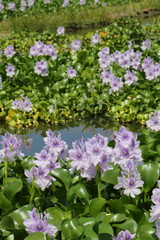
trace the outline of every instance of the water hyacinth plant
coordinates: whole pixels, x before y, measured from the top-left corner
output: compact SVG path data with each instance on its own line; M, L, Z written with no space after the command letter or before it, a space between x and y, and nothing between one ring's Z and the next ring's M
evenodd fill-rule
M159 153L159 147L158 143L159 135L156 131L151 132L147 129L138 135L130 131L123 126L119 130L114 132L114 140L109 141L107 137L97 134L90 138L78 140L72 143L73 148L69 149L67 143L61 139L61 134L55 135L53 131L47 130L44 139L44 148L33 156L24 156L21 152L20 147L22 143L17 136L7 133L2 141L1 160L0 164L2 176L0 199L0 207L2 214L0 223L1 229L1 236L5 239L12 236L15 238L20 237L26 240L34 238L47 239L55 239L59 240L66 239L100 239L100 238L113 240L130 239L138 240L143 238L155 240L159 238L159 169L158 165ZM153 156L151 161L147 160L149 156ZM148 145L148 153L146 155L146 148ZM149 140L153 144L147 145ZM11 161L9 155L13 157ZM152 150L156 147L157 151Z
M44 41L35 39L33 43L21 50L10 44L2 48L1 53L2 64L1 68L3 83L2 100L6 95L6 101L2 101L3 105L2 118L6 120L11 125L20 127L26 123L22 116L22 112L10 114L11 102L24 94L29 98L32 103L32 111L24 117L28 120L27 125L35 125L42 121L53 124L68 121L77 117L90 117L94 115L106 115L123 120L131 121L137 116L135 120L144 124L148 118L149 114L155 110L159 100L153 97L158 90L159 85L158 81L160 76L159 69L159 59L155 43L148 39L141 42L139 46L132 42L118 51L113 45L112 47L106 46L106 35L102 36L97 33L85 38L78 39L68 38L68 36L54 35L57 43L50 40ZM152 91L150 93L143 87L146 83ZM4 90L13 85L17 91ZM26 89L26 82L29 82L30 87ZM52 104L54 107L54 111L49 110Z

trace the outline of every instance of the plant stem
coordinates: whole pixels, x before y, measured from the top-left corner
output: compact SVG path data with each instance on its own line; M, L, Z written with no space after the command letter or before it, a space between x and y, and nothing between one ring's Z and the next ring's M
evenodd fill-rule
M6 158L3 159L4 163L4 172L5 178L7 178L7 174L8 170L7 172L8 168L8 162Z
M96 173L96 181L98 193L98 197L101 197L101 192L100 183L101 185L100 174L99 165L97 165L96 168L97 172Z
M62 240L65 240L65 237L62 232L62 236L61 234L62 238Z
M34 198L35 190L35 181L32 182L31 194L29 202L29 204L32 204Z

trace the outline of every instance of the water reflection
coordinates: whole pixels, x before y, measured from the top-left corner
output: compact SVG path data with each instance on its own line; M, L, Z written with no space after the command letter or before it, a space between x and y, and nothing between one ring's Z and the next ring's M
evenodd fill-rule
M40 128L34 129L25 129L9 128L3 125L3 127L1 124L0 131L0 141L2 140L2 136L7 132L11 133L16 134L21 138L23 142L23 146L22 151L26 156L31 156L35 155L36 152L40 152L44 146L45 145L43 139L46 135L46 130L51 129L56 134L61 133L61 139L65 141L70 149L72 146L72 142L76 140L80 140L83 136L85 139L90 138L95 134L101 133L104 136L109 138L109 140L113 139L113 131L118 130L119 128L122 124L111 122L113 121L99 118L98 120L94 119L95 120L89 120L78 123L70 123L66 126L50 126L42 125L38 127ZM127 127L132 131L136 131L136 133L139 129L139 126L123 124Z

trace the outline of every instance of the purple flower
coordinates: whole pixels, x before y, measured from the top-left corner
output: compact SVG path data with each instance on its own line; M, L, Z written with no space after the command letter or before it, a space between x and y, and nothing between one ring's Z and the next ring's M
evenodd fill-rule
M47 188L52 184L52 180L55 180L49 175L48 175L50 171L48 168L40 166L41 167L33 167L29 170L25 170L24 173L27 178L27 180L29 183L35 181L37 186L43 191Z
M107 58L99 58L100 69L101 68L103 69L109 66L111 62L110 57L105 57Z
M68 78L75 78L77 75L77 71L71 67L68 67L67 70Z
M160 238L160 220L155 222L156 230L156 235L158 238L159 240Z
M9 77L13 77L15 74L15 68L12 64L8 64L6 67L6 75Z
M0 75L0 90L2 90L3 86L2 77Z
M144 182L140 179L140 175L138 171L136 169L133 174L132 172L132 176L127 176L126 174L128 173L122 172L122 176L120 177L118 177L118 184L113 187L116 189L122 188L124 190L122 191L124 195L131 196L133 198L134 198L141 193L141 189L140 191L139 187L142 187Z
M139 147L140 142L135 140L137 139L137 136L132 133L132 132L127 130L126 128L122 126L119 132L115 132L114 134L116 138L115 139L116 144L114 149L113 150L112 160L114 163L115 164L119 164L122 168L124 165L125 164L129 162L127 161L131 161L136 167L141 164L142 164L142 153Z
M28 0L28 7L32 7L34 4L34 0Z
M10 108L14 109L18 109L20 110L29 112L32 111L32 106L31 108L32 104L32 103L28 97L25 97L19 100L17 100L17 99L12 102L12 107Z
M9 2L11 3L8 3L7 9L11 11L14 11L15 9L15 3L13 2Z
M51 56L52 60L55 60L57 58L57 54L56 50L53 45L49 44L50 45L45 45L46 51L45 55L47 55Z
M27 178L27 180L30 184L32 182L36 179L37 171L37 167L33 167L29 170L25 170L24 173Z
M49 156L46 150L43 149L43 151L42 149L40 153L35 153L35 158L36 156L37 160L41 161L45 161L48 160Z
M30 54L28 55L33 56L40 56L47 55L51 56L52 60L55 60L57 58L57 54L56 50L53 45L49 44L50 45L45 44L40 41L37 41L35 45L31 46L30 50Z
M143 69L147 69L153 66L154 62L152 58L149 56L143 60L142 64L141 64Z
M20 6L19 10L23 12L27 9L26 8L25 6Z
M116 143L124 147L129 147L133 144L132 141L134 138L136 141L136 135L134 135L131 131L127 130L124 126L122 126L119 131L119 132L114 131L116 132L114 132L115 138Z
M116 236L118 237L114 237L113 240L128 240L135 239L133 238L137 235L136 234L132 234L127 230L123 231L120 231L118 235Z
M156 131L156 132L160 131L160 112L156 111L155 112L150 114L149 116L149 120L146 121L146 123L147 127L148 127L152 130Z
M45 0L44 3L46 4L50 4L51 3L50 0Z
M43 76L48 76L48 72L47 74L48 69L48 65L46 61L42 60L41 61L37 61L35 67L34 65L34 70L36 74Z
M98 43L102 43L100 42L102 41L98 33L92 35L92 41L91 39L92 43L93 46Z
M101 58L105 58L109 56L110 50L108 47L104 47L98 54L99 57Z
M151 214L150 212L151 218L150 216L149 222L152 222L156 220L160 220L160 181L158 181L158 184L159 188L157 188L153 189L151 198L152 202L156 205L152 205L151 210L152 208ZM159 223L157 223L158 225L157 224L158 230L158 235L160 230L159 227Z
M52 224L48 224L49 214L44 213L38 214L37 215L35 207L32 211L28 211L29 218L24 221L23 223L26 229L25 230L30 234L36 232L41 232L45 235L47 234L51 237L55 237L57 233L58 229Z
M120 90L123 86L122 78L117 77L119 78L113 77L115 78L111 79L110 84L110 91L108 92L112 93L117 91L121 91Z
M136 72L134 71L130 72L132 71L127 70L124 76L125 82L125 84L129 85L129 86L134 83L138 81L138 77L136 76Z
M79 3L81 5L82 5L86 4L86 0L80 0Z
M0 1L0 11L1 13L4 9L4 6Z
M106 84L111 82L115 77L111 71L103 70L100 77L101 77L103 85L104 84Z
M81 46L81 41L79 40L73 40L71 44L73 52L77 52L75 51L80 50Z
M47 137L44 138L45 145L46 143L45 149L47 149L51 155L52 159L57 159L58 155L62 161L65 160L66 156L68 152L68 146L65 141L62 141L61 139L61 135L59 132L58 136L55 136L53 132L51 130L47 130L49 131L46 131Z
M27 4L26 0L21 0L21 6L26 7L27 5Z
M152 205L151 209L153 210L151 212L150 215L151 216L150 219L147 221L151 222L156 221L154 220L160 219L160 204L155 204L157 205Z
M25 154L21 153L22 140L21 142L20 138L19 140L16 135L8 133L7 133L2 137L2 141L0 143L1 143L3 148L0 150L1 156L0 155L0 160L3 161L3 158L7 158L9 162L10 161L14 161L16 156L18 156L20 159L25 156L23 155Z
M23 103L23 109L21 110L24 110L28 112L32 111L32 106L31 108L32 104L32 103L28 97L25 97Z
M69 0L64 0L63 5L62 3L62 7L70 6L69 5Z
M65 28L61 26L60 25L57 29L57 35L63 35L65 32Z
M72 143L73 147L73 148L69 150L69 154L68 159L71 160L71 166L70 171L72 174L75 170L79 171L81 176L90 180L95 177L96 173L96 168L99 164L99 168L102 174L106 171L112 168L110 164L111 160L112 149L107 146L108 142L108 138L103 137L102 135L98 134L87 140L82 139L81 142L76 141Z
M149 39L148 39L142 42L142 44L141 49L144 50L152 48L151 47L151 43Z

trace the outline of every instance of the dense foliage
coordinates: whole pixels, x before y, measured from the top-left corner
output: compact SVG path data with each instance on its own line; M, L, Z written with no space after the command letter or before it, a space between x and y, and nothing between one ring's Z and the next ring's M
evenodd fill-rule
M158 94L159 88L159 41L155 33L159 27L157 23L151 27L142 28L140 24L137 20L121 20L102 30L95 33L75 37L65 34L62 27L58 29L56 34L44 33L40 35L34 34L19 34L6 38L1 37L1 60L0 73L1 77L0 114L1 121L6 120L10 126L27 126L36 125L41 121L53 124L64 123L73 119L89 117L97 115L112 116L116 119L129 122L134 120L144 124L148 117L149 113L159 109L159 98ZM151 39L144 40L147 36ZM114 87L118 82L119 86Z
M28 240L35 239L67 239L74 240L83 239L87 240L110 239L114 236L118 240L127 236L131 239L142 240L142 239L153 240L159 238L159 188L157 185L160 173L159 172L160 147L159 142L160 136L158 132L145 129L138 136L125 128L121 127L118 132L114 132L114 140L108 142L108 139L99 134L95 135L89 139L83 139L73 142L73 148L68 150L67 143L62 140L60 134L56 135L50 130L47 131L44 140L45 146L39 153L35 153L35 156L25 156L21 151L21 140L14 134L6 133L1 143L2 147L0 151L1 155L0 161L1 181L0 200L1 222L0 220L1 238L7 240L13 239L14 240L23 239ZM160 119L160 114L156 116Z
M69 36L63 26L59 26L56 33L50 33L46 32L41 34L29 33L13 34L8 37L0 37L0 121L6 121L13 131L15 126L20 128L24 127L37 126L41 122L55 125L59 123L63 124L76 119L109 117L124 122L135 122L147 125L148 128L143 128L137 135L122 126L119 130L114 132L112 141L100 134L87 139L82 138L72 143L72 148L68 149L67 143L62 139L60 134L56 134L51 130L46 131L44 139L44 148L33 156L25 156L21 150L22 144L21 137L8 132L2 137L0 155L0 239L5 240L49 240L53 239L62 240L143 240L153 240L160 239L160 180L160 99L159 95L160 85L160 21L155 21L152 25L142 26L140 22L134 19L121 19L105 28L83 36ZM37 13L76 10L104 5L114 5L133 1L70 0L53 1L47 0L41 1L27 0L10 2L1 0L0 5L0 12L1 20L12 16L27 15L33 15Z
M18 16L23 15L33 15L43 13L53 13L59 11L61 12L66 11L70 11L81 9L83 9L83 7L95 8L101 6L108 6L121 5L130 3L135 2L140 2L140 0L122 0L124 1L116 0L65 0L41 0L37 1L33 0L12 0L14 1L6 0L8 1L1 0L0 3L0 18L1 20L10 17Z

